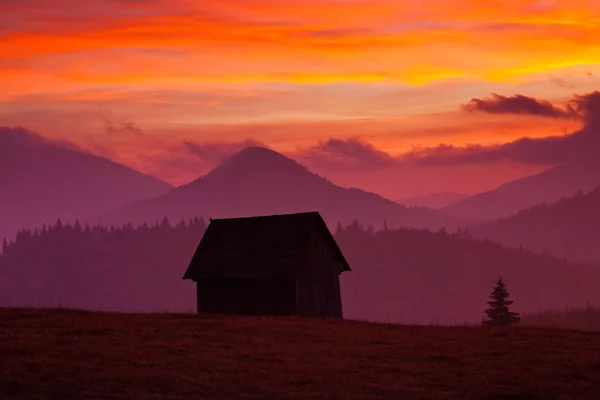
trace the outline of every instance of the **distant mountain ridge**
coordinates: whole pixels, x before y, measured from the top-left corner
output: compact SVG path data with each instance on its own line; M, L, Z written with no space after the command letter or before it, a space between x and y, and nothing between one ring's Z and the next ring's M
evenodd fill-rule
M0 237L13 235L18 229L35 226L39 224L55 222L58 217L67 220L78 218L86 218L97 215L139 199L155 196L165 192L173 187L169 184L104 158L85 153L74 146L48 140L36 134L20 128L0 128Z
M598 160L588 160L575 163L571 163L555 167L538 174L509 182L493 190L475 195L442 208L443 211L456 216L461 216L482 221L488 221L512 215L523 209L529 208L544 203L551 203L574 195L580 191L585 192L591 191L600 184L600 156Z
M411 206L425 207L435 209L439 209L462 200L466 199L469 195L458 193L453 193L441 192L439 193L433 193L422 195L408 197L397 200L398 203Z
M478 238L487 238L498 241L507 246L517 247L521 246L534 251L548 254L575 262L600 263L600 186L588 193L561 200L553 204L540 205L521 211L515 215L490 222L467 227L468 232Z
M166 217L173 221L196 216L211 218L221 218L319 211L330 226L338 222L349 223L356 218L375 227L382 227L385 221L390 226L402 226L437 229L443 226L452 226L455 221L434 210L423 208L409 208L364 190L337 186L328 180L313 173L297 162L269 149L260 147L250 147L241 151L204 176L155 198L137 202L91 221L105 223L151 223Z

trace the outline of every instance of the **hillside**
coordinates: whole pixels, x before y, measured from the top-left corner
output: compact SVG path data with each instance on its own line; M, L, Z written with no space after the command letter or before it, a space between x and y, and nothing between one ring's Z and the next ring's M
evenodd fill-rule
M468 195L459 193L450 193L442 192L440 193L432 193L424 195L413 196L400 199L396 202L409 206L414 206L425 207L435 209L440 209L451 204L456 203L469 197Z
M520 246L577 262L600 263L599 233L600 229L600 187L591 192L559 201L553 204L542 205L523 210L516 215L488 223L467 227L468 231L476 237L492 239L508 246L516 247Z
M600 267L569 263L550 257L448 234L443 231L435 233L409 229L369 232L356 222L335 232L335 238L353 271L341 275L343 308L346 318L409 323L424 323L451 324L467 322L480 323L489 293L500 274L507 282L518 312L531 313L541 310L600 304ZM0 260L0 306L67 307L125 312L190 311L195 309L195 285L181 279L207 225L202 219L172 226L168 222L134 229L131 225L120 229L93 228L67 225L53 226L38 232L21 232L15 244L8 243Z
M57 218L69 220L94 216L135 201L164 193L171 188L169 184L101 157L90 155L66 143L53 142L26 130L0 127L0 238L14 235L18 229L34 226L38 224L55 222Z
M600 185L600 161L587 161L559 166L536 175L509 182L493 190L475 195L442 208L444 212L454 215L482 221L487 221L509 216L523 209L529 208L544 203L552 203L566 197L571 197L580 191L587 192Z
M0 391L5 399L78 398L84 393L86 398L123 399L286 399L523 399L596 399L600 372L600 336L587 333L533 329L492 330L480 328L452 328L392 326L356 322L320 320L206 317L190 315L147 315L101 314L72 311L0 309L0 353L7 368L0 368Z
M92 221L104 223L154 223L166 216L172 221L202 215L206 217L217 218L237 217L319 211L329 225L334 227L337 222L349 223L356 217L366 223L380 227L386 219L389 226L405 226L425 228L438 228L445 225L455 227L453 220L436 211L424 208L408 208L375 194L358 189L340 187L313 173L295 161L266 148L252 147L243 150L206 175L186 185L176 188L161 196L136 203Z
M345 316L353 318L409 323L455 324L464 322L477 323L482 320L482 311L494 281L501 276L508 284L508 288L515 303L515 312L530 313L545 309L559 309L568 306L583 306L589 303L600 305L600 294L597 289L600 284L600 268L595 265L580 265L523 250L503 247L493 242L480 241L439 232L404 230L381 232L373 234L348 229L344 232L336 235L336 239L353 269L352 273L342 274L342 284Z

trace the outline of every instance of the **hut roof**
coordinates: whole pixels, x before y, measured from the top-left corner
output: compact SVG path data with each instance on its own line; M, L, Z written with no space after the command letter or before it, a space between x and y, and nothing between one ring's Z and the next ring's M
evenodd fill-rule
M308 251L311 235L319 230L339 263L341 271L350 271L349 266L322 218L318 212L304 213L243 218L215 219L211 221L199 245L183 278L195 280L204 279L234 278L295 277Z

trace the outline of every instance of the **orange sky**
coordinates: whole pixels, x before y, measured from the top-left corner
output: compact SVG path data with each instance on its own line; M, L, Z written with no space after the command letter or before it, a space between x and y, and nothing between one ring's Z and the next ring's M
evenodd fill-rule
M251 139L290 154L329 138L359 138L395 156L418 146L504 143L525 136L541 137L575 129L578 122L529 117L468 114L460 107L474 97L484 98L493 93L512 95L517 93L558 102L600 88L600 0L423 0L418 2L395 0L88 0L0 0L0 125L20 125L51 137L60 137L176 183L183 183L207 167L194 162L175 170L163 169L158 161L168 148L175 152L182 141L231 143ZM115 126L132 121L144 132L140 136L125 129L107 134L107 119ZM528 172L531 168L512 169L511 177ZM466 187L467 191L481 190L482 186Z

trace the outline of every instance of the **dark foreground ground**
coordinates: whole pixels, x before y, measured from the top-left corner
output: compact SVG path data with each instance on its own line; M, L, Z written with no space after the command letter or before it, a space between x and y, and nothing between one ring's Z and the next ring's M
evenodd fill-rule
M0 309L0 399L9 399L357 399L600 399L600 334L526 328L501 330L475 328L409 327L381 325L356 322L332 322L316 320L207 317L172 315L137 315L93 313L73 311Z

